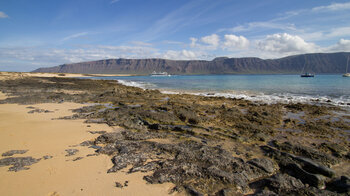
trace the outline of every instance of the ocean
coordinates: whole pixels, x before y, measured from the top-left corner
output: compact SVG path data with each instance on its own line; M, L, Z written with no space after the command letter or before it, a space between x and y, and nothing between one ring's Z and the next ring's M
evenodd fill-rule
M350 78L344 77L340 75L317 75L313 78L303 78L298 75L176 75L172 76L134 76L112 77L92 77L95 79L103 79L116 80L125 85L139 87L145 89L157 89L164 93L187 93L208 96L221 96L233 98L242 98L254 101L260 101L268 103L274 103L278 102L287 103L291 102L312 103L325 103L350 107Z

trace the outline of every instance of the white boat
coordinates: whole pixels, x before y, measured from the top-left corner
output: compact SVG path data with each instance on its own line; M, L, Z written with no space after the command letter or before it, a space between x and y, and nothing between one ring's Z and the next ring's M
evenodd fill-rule
M157 72L153 71L151 75L150 73L150 76L172 76L166 72Z
M349 55L347 59L346 73L342 75L344 76L342 77L350 77L350 73L348 73L348 69L349 59Z

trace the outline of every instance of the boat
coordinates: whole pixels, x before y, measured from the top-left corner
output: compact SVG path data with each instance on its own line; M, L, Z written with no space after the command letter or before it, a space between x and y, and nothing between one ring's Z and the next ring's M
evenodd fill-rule
M305 73L300 75L302 77L314 77L314 74L313 74L306 72Z
M306 65L307 60L306 62L306 57L304 54L305 61L302 72L301 73L300 77L314 77L314 74L308 73L309 72L304 72Z
M172 76L166 72L157 72L153 71L150 75L151 76Z
M348 73L348 67L349 61L349 57L348 55L347 62L346 71L344 75L343 73L343 77L350 77L350 73Z

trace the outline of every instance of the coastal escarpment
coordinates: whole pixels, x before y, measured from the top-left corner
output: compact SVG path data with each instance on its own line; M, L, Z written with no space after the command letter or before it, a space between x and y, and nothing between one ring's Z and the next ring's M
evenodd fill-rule
M347 58L350 54L345 52L341 52L339 53L320 53L296 55L277 59L243 58L230 58L222 57L216 58L211 61L199 60L178 60L156 59L111 59L60 65L55 67L41 68L34 70L33 72L75 73L98 74L149 74L155 71L161 72L165 71L171 74L238 74L242 73L247 74L277 74L300 73L305 66L305 71L319 74L334 73L344 73L345 71Z
M349 111L345 108L324 104L281 103L271 104L219 97L209 97L181 94L163 94L156 90L145 90L138 88L124 86L115 81L62 78L25 77L0 81L0 90L10 96L0 103L18 103L23 104L76 102L94 104L73 110L73 115L60 117L61 120L82 119L89 124L106 124L112 127L120 127L124 129L114 132L94 131L99 135L95 140L81 141L80 145L96 149L96 156L105 155L110 156L112 166L104 171L110 173L125 171L129 174L138 173L144 174L143 181L153 184L173 183L175 187L170 192L180 192L195 195L240 195L244 194L263 195L349 195L350 155L349 136Z

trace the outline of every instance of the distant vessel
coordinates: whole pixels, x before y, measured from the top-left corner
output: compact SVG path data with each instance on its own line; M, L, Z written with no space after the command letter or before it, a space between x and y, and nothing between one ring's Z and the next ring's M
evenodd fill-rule
M150 76L172 76L166 72L157 72L153 71L151 75L150 73Z
M300 75L302 77L314 77L314 74L313 74L306 72L305 73Z
M302 72L301 73L300 77L314 77L314 74L308 73L309 72L304 72L306 65L307 60L306 62L306 57L304 54L305 61Z
M343 77L350 77L350 73L348 73L348 67L349 61L349 57L348 55L347 62L346 71L344 75L343 73Z

